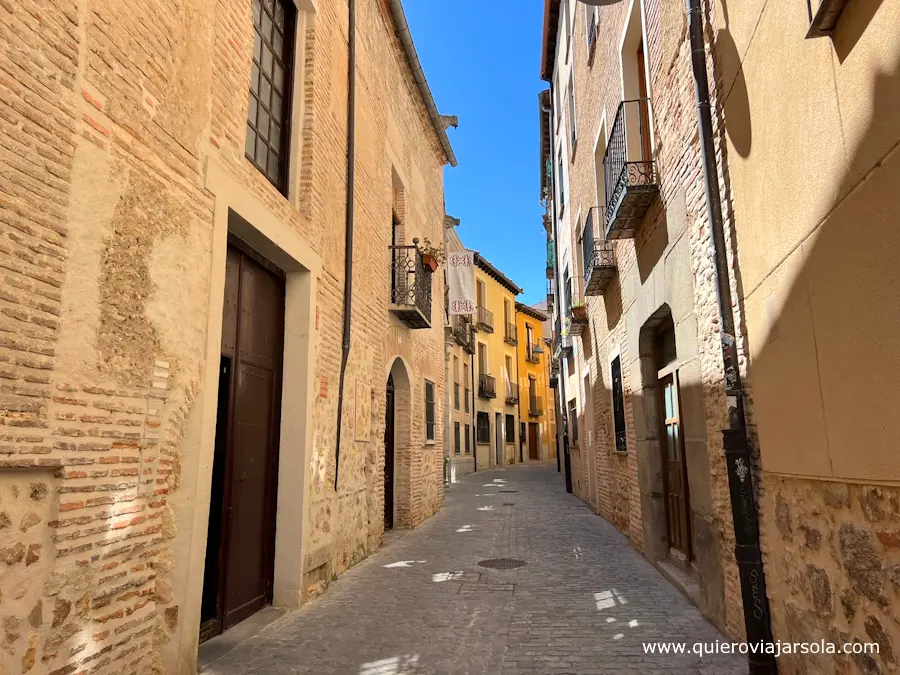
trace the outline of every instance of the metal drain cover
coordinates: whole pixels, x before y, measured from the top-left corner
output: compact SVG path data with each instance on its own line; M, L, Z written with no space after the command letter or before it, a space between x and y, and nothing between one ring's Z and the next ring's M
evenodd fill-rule
M503 502L503 506L515 506L515 503L509 502Z
M494 569L515 569L527 565L527 562L522 560L507 558L500 558L498 559L491 559L479 561L477 565L482 567Z
M516 490L501 490L503 489L497 491L500 493L517 493L520 491Z

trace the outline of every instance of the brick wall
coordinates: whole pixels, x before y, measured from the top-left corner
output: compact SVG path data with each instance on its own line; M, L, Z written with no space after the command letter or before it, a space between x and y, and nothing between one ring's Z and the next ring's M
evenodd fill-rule
M301 21L293 131L296 161L286 200L243 157L252 44L250 3L240 0L182 4L5 0L0 3L0 250L6 272L0 281L0 422L3 438L0 466L0 534L10 575L2 584L5 635L4 668L10 672L135 672L191 670L198 629L183 622L186 588L201 579L186 578L187 552L191 486L181 485L182 464L196 462L196 451L182 441L186 428L196 425L206 353L213 198L203 187L205 162L212 157L324 258L318 286L315 374L316 398L308 558L323 561L307 578L311 594L379 544L382 528L384 388L391 362L401 354L410 366L411 428L405 462L409 509L402 522L413 526L442 506L441 423L434 446L424 446L423 381L434 381L440 421L444 389L443 360L443 281L434 275L433 329L412 333L387 315L393 169L406 181L406 232L439 242L443 225L442 152L381 0L360 0L354 324L345 398L341 492L332 491L343 286L347 71L347 4L321 3L315 20ZM369 442L356 442L353 429L357 381L371 386L372 431Z

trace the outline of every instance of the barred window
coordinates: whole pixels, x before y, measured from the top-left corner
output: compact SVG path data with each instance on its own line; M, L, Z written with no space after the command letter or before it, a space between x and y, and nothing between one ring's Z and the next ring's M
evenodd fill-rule
M425 380L425 411L426 433L426 440L431 441L435 441L435 383Z
M614 426L615 444L616 450L622 452L627 451L627 439L625 418L624 395L621 362L619 355L611 363Z
M471 432L470 425L466 423L465 428L465 454L471 454Z
M454 438L455 442L454 449L456 455L460 455L461 453L460 423L455 421L454 426Z
M289 0L252 0L252 7L254 26L254 44L245 152L246 157L284 194L287 189L288 126L290 105L290 85L292 78L293 45L296 19L294 4Z
M490 444L490 419L488 413L479 411L477 414L476 435L477 433L476 442L480 444Z

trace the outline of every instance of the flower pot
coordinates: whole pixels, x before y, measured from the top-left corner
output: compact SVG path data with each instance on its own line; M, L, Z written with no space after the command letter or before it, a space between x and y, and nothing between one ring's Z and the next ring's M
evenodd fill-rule
M422 256L423 260L423 264L427 267L433 272L437 271L438 264L437 259L432 255L427 253Z
M584 305L572 307L573 321L579 323L588 321L587 309Z

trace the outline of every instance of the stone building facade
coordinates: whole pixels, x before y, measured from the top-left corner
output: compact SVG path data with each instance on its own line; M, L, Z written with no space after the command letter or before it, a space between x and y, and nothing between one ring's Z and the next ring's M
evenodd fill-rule
M896 215L900 202L900 127L895 123L900 97L900 1L841 3L830 35L816 36L818 2L812 2L812 20L804 3L753 4L721 3L710 18L721 155L723 197L737 242L735 263L739 303L746 325L749 382L762 471L761 527L764 558L775 637L792 641L875 642L881 653L814 660L798 655L779 659L780 673L883 673L895 670L900 648L900 457L895 450L900 440L899 393L892 376L900 364L895 338L900 328L900 265L894 252L900 249Z
M716 152L740 359L759 501L762 549L775 639L793 642L877 642L880 654L830 657L786 656L779 659L779 673L881 673L896 668L897 623L900 460L887 449L896 445L896 388L889 382L896 361L897 297L897 229L888 225L896 206L897 127L886 122L898 103L900 2L828 4L834 11L818 13L818 3L703 3ZM572 301L560 299L562 331L578 312L565 310L584 300L588 310L573 347L577 372L573 426L596 430L593 466L573 440L573 489L613 522L727 634L738 639L744 630L721 432L726 423L719 327L684 2L666 0L627 0L595 10L580 3L546 2L544 78L551 82L552 155L542 146L556 173L550 212L556 216L559 248L569 238L570 258L583 266L571 288ZM683 439L691 566L671 553L670 497L659 450L674 422ZM651 199L634 205L625 235L615 214L603 213L591 244L584 243L588 207L618 208L628 203L603 166L623 146L626 163L635 166L625 185L654 192ZM579 297L608 262L615 264L598 295ZM622 381L624 434L616 427L616 381ZM658 404L667 398L673 382L679 405L672 410ZM623 138L614 146L618 112L625 117ZM647 105L620 108L620 102L647 97ZM616 352L622 356L618 373L608 367ZM570 216L561 218L561 197Z
M554 176L551 210L556 220L557 269L561 289L556 308L560 370L566 397L559 405L566 414L573 491L618 528L725 633L738 639L744 632L740 586L733 554L734 540L721 432L727 421L712 264L708 242L701 161L683 2L632 0L597 9L570 0L547 3L544 76L551 84L551 128Z
M200 628L214 613L218 631L262 603L297 606L379 545L385 524L385 456L389 375L394 384L394 525L411 528L442 507L443 281L437 272L430 279L430 323L415 331L408 326L410 276L398 276L394 246L412 246L415 239L440 242L444 228L442 166L456 163L426 84L416 78L414 49L396 35L406 24L395 0L357 0L356 128L352 321L343 394L340 470L335 480L342 351L348 132L348 4L297 0L189 2L177 6L115 0L75 2L0 2L0 237L5 271L2 282L0 530L7 568L3 581L4 671L37 673L194 672ZM204 588L204 561L215 558L212 531L223 524L210 504L228 492L243 496L239 533L253 532L255 516L266 524L252 542L235 537L221 555L239 571L255 570L251 587ZM260 463L237 454L244 441L233 429L247 429L269 453ZM233 462L221 481L220 451ZM250 403L226 408L231 396Z

